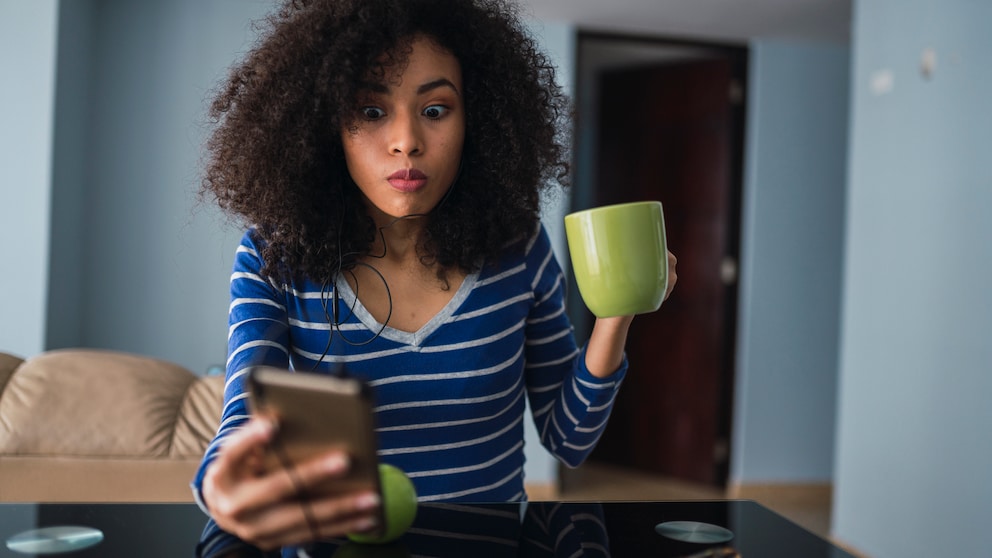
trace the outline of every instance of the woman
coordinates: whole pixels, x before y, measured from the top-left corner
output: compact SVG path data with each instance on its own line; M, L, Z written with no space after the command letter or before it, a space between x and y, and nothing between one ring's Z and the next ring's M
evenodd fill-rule
M374 528L375 493L305 499L306 488L344 473L348 456L333 451L296 468L295 480L281 471L262 471L257 463L276 426L246 411L244 372L258 363L331 373L341 367L369 381L375 390L380 459L404 469L415 484L421 501L518 501L526 498L523 487L523 415L527 396L544 446L566 464L577 467L595 446L626 370L623 347L632 316L597 320L586 348L577 349L565 311L563 277L539 218L540 191L553 179L564 180L567 170L557 131L567 113L550 64L521 29L513 7L498 0L290 0L271 18L263 40L235 70L211 109L219 124L208 145L211 155L203 187L221 206L250 225L238 250L231 284L230 337L223 422L194 482L195 495L214 520L205 532L201 553L215 555L234 549L272 549Z

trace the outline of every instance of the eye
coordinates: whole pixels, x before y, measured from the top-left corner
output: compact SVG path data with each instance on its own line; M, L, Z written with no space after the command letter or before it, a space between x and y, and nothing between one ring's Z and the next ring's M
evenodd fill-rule
M381 109L377 107L370 106L368 107L363 107L360 111L364 119L372 121L377 120L385 116L385 112Z
M430 119L439 119L443 116L449 111L448 107L441 105L432 105L424 109L423 115Z

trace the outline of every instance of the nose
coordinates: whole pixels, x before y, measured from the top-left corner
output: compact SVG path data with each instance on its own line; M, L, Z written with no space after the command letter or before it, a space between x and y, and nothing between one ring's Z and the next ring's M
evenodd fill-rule
M421 124L416 116L408 113L404 113L398 115L394 118L390 127L389 145L389 149L392 154L401 155L413 155L420 154L423 149L423 138Z

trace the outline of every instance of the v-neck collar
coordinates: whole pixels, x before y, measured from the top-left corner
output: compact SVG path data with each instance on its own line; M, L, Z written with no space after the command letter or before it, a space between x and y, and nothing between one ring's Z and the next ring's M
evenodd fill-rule
M341 300L352 309L354 315L365 327L374 332L382 330L381 336L395 342L412 346L418 347L454 314L471 292L479 277L479 272L467 274L455 294L442 309L420 328L414 332L409 332L386 326L376 320L357 297L348 282L342 280L334 287L338 289Z

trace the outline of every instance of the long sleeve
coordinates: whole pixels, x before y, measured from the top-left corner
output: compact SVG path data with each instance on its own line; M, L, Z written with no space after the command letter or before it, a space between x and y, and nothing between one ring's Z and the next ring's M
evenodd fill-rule
M533 288L535 298L527 321L526 346L526 371L529 399L542 444L561 461L572 468L580 465L594 448L608 421L616 394L627 371L626 357L616 372L606 379L600 379L592 375L585 366L585 349L577 349L572 328L565 312L565 285L563 273L553 253L548 236L542 228L527 251L526 263L535 269Z

